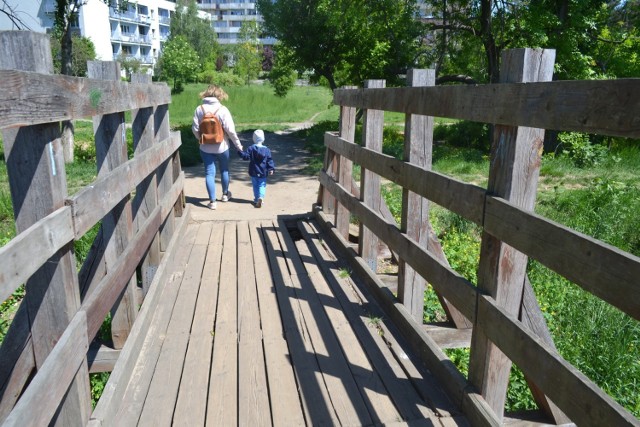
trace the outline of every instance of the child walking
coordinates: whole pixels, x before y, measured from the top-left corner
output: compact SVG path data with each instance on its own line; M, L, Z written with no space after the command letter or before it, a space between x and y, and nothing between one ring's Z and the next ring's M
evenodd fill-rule
M257 209L263 206L266 193L267 177L275 172L275 166L272 158L270 149L262 144L265 139L263 131L259 129L253 132L253 139L254 145L252 145L245 151L238 151L238 155L244 160L250 161L248 171L252 181L254 196L254 204Z

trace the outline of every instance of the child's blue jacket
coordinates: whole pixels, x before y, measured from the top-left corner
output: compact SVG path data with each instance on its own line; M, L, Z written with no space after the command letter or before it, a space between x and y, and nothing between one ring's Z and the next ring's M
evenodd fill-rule
M255 144L248 147L248 149L244 151L238 151L238 155L244 160L250 161L248 171L250 176L255 177L266 177L271 170L275 171L275 167L274 162L271 156L271 152L269 148L262 145Z

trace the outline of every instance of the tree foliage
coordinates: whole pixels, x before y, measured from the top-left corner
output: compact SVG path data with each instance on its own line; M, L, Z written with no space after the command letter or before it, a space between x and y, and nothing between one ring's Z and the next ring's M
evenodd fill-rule
M71 39L72 43L71 62L70 67L67 71L67 74L80 77L87 77L87 61L91 61L96 59L96 54L95 47L92 41L88 38L74 34ZM55 73L62 73L62 56L60 38L53 38L50 40L54 69Z
M170 38L174 38L180 36L184 38L195 51L200 59L199 67L202 69L206 61L210 60L211 57L217 57L219 49L215 32L211 25L211 22L198 16L198 8L195 0L178 0L175 11L170 23Z
M162 74L162 78L173 79L173 90L180 91L183 83L195 79L199 65L199 58L197 53L183 36L176 36L167 41L163 49L161 58L160 58Z
M255 21L245 21L241 27L238 36L238 43L235 47L234 52L235 60L234 73L245 80L245 84L249 84L251 80L256 79L262 69L262 49L259 37L260 33L259 24Z
M275 95L279 97L285 97L289 91L294 87L297 77L297 71L290 66L294 61L290 58L295 54L285 47L276 44L277 54L275 60L268 77L271 84L273 86Z
M257 6L265 21L265 31L279 40L281 46L295 53L286 58L292 62L288 66L300 71L311 70L313 80L325 77L331 89L346 84L361 84L364 79L385 78L390 85L398 80L398 76L414 63L419 47L420 23L416 18L416 0L379 0L374 2L363 0L311 0L302 2L295 0L257 0Z

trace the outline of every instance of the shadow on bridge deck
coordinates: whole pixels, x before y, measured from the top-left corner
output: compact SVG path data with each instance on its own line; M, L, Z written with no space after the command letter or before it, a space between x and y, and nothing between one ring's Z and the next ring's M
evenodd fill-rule
M466 421L444 395L428 371L412 363L395 329L357 285L357 278L348 276L325 244L313 221L302 218L276 220L191 222L174 250L172 265L155 308L148 313L153 316L135 366L116 402L100 402L112 408L101 424L133 425L244 426L267 425L467 425Z

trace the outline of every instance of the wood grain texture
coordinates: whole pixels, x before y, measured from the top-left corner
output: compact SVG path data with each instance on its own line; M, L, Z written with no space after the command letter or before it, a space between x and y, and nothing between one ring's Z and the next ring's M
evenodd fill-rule
M461 182L443 175L396 159L390 156L376 152L341 139L336 135L329 133L325 133L325 145L342 156L349 158L355 163L393 182L452 211L477 224L482 224L483 218L483 207L486 190L477 186Z
M0 301L4 301L52 256L74 239L73 227L70 208L65 207L55 211L37 222L21 233L0 249ZM33 247L38 247L38 251L32 251Z
M84 118L97 115L107 114L171 103L170 88L165 84L135 84L118 81L110 81L82 78L60 75L49 75L23 71L9 70L0 70L0 81L5 82L0 87L0 128L10 128ZM39 108L48 114L33 114L33 100L37 98Z
M590 133L633 138L640 138L640 118L637 113L640 108L640 79L618 79L614 80L565 81L450 86L442 86L422 88L350 89L335 89L334 94L334 103L358 108L373 108L381 110L450 118L505 125Z
M340 115L339 134L341 138L351 142L355 142L355 136L357 112L353 107L340 106ZM349 189L349 183L353 181L352 172L353 166L351 160L341 156L338 156L338 172L337 181L341 183L345 188ZM335 221L337 229L342 233L345 238L348 238L349 229L350 215L344 206L337 204L336 217Z

